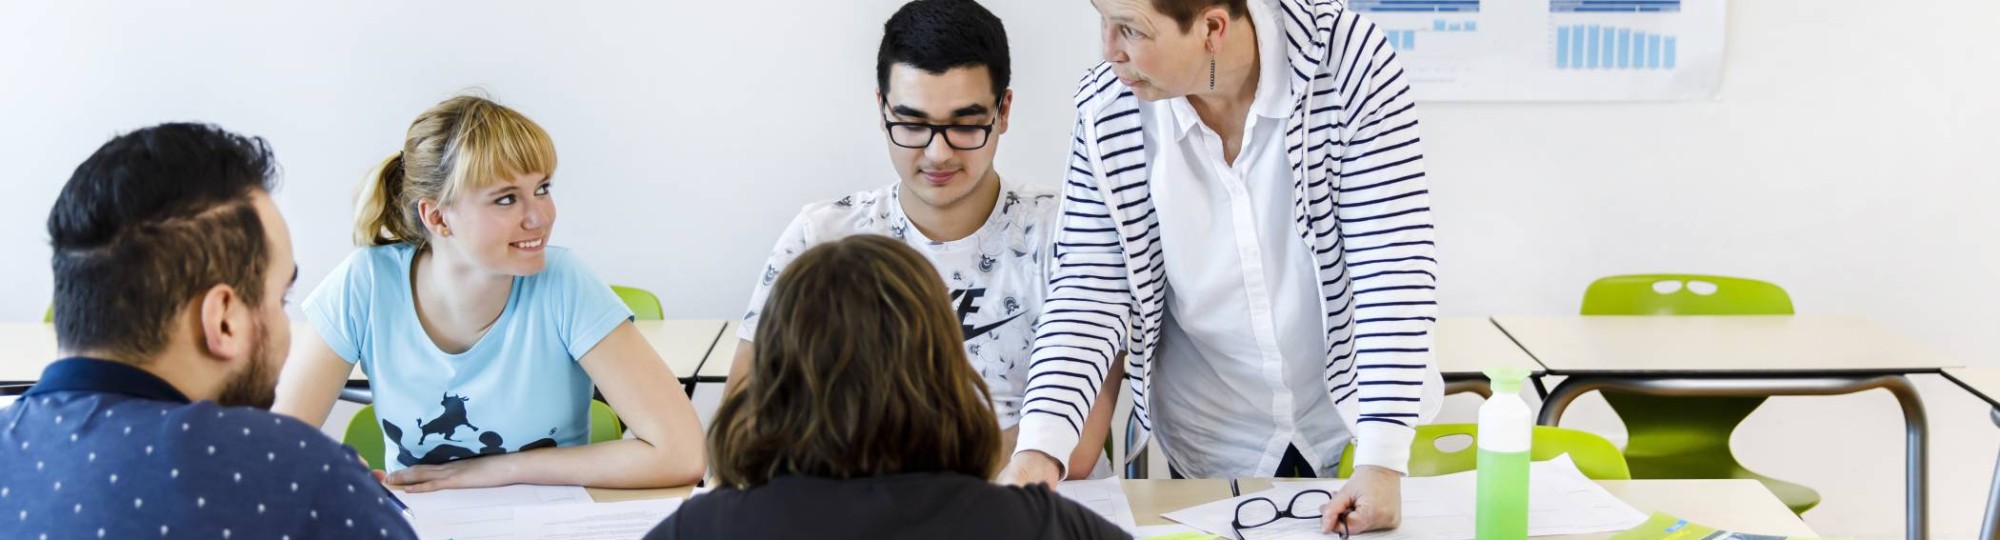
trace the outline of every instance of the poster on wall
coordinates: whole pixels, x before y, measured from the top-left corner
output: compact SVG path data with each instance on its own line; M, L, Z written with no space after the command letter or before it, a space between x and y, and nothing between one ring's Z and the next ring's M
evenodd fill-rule
M1348 7L1376 22L1401 58L1417 99L1424 101L1668 101L1713 100L1718 94L1724 57L1726 0L1348 0Z

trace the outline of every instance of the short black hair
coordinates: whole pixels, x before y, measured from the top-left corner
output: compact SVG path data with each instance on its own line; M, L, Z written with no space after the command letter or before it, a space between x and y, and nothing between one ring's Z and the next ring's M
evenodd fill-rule
M261 138L244 137L207 124L171 123L146 128L112 138L75 169L52 208L48 219L54 281L54 323L60 345L67 351L101 351L125 357L112 359L138 361L161 351L168 342L171 325L189 303L216 285L229 284L250 305L262 301L270 247L266 231L251 201L252 193L272 191L277 167L268 144Z
M887 97L889 69L896 64L908 65L931 74L940 74L955 68L982 65L988 70L996 99L1003 97L1010 81L1010 57L1005 28L999 18L973 0L914 0L901 7L884 25L884 34L878 50L877 65L878 92Z

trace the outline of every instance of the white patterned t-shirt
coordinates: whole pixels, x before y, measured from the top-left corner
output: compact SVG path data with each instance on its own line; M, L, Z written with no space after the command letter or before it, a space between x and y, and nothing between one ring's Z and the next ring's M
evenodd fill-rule
M897 184L805 206L779 239L756 286L738 338L753 342L760 311L776 278L795 257L814 245L858 234L874 234L900 239L924 255L940 272L962 326L968 358L989 387L993 409L1003 430L1017 424L1034 334L1033 326L1043 304L1049 254L1060 206L1057 190L1046 186L1003 183L994 210L983 225L969 237L949 242L933 242L911 225L902 208Z

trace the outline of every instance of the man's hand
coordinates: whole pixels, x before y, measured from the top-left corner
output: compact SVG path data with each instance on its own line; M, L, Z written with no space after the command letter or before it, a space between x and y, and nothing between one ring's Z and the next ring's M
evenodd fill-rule
M1028 450L1014 454L1008 466L1001 472L998 482L1004 484L1017 485L1046 484L1052 489L1062 478L1062 468L1060 463L1052 457L1039 451Z
M1354 534L1368 531L1392 529L1400 525L1400 485L1403 474L1375 466L1360 466L1324 509L1322 524L1322 533Z

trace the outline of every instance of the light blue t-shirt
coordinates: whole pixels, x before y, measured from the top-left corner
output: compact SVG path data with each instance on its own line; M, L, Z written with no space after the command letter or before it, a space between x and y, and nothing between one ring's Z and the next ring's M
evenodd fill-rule
M555 446L575 446L588 444L588 413L594 385L577 361L633 315L613 291L566 249L549 246L544 271L515 279L504 311L482 338L463 353L449 354L438 348L420 324L413 301L411 267L416 250L407 243L361 249L349 257L304 301L303 312L327 344L343 359L360 365L373 387L375 412L384 433L390 471L417 464L436 464L471 457Z

